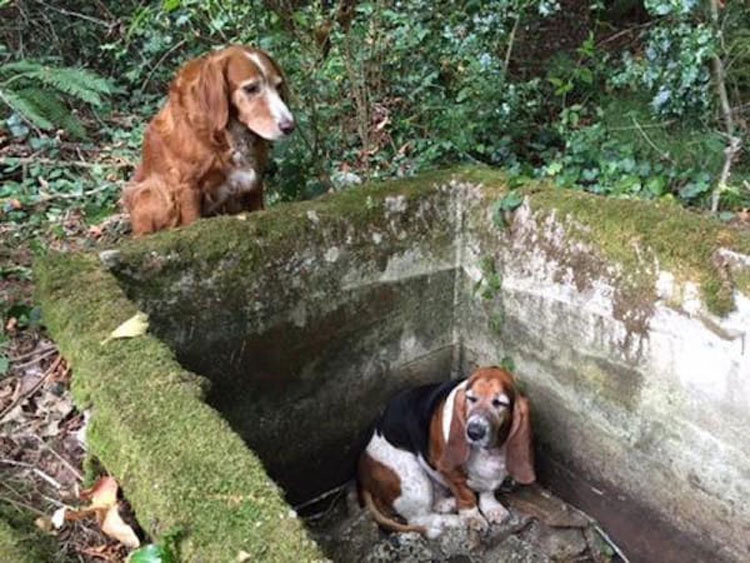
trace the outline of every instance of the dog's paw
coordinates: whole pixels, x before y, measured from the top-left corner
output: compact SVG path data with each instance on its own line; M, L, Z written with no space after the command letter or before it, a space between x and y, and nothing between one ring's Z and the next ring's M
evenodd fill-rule
M506 508L499 504L495 507L493 507L483 512L483 514L487 520L491 524L501 524L507 520L510 516L510 512Z
M457 506L455 497L448 497L442 498L435 503L433 509L436 512L440 514L448 514L456 512Z
M481 532L485 532L490 527L486 519L481 513L477 507L474 508L462 510L459 514L470 530Z

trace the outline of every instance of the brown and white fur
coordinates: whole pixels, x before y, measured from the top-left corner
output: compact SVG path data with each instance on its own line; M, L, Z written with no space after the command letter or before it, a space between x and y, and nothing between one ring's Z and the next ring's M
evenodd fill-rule
M263 209L263 177L267 163L270 143L290 135L294 128L294 119L285 102L288 92L284 76L280 68L266 52L246 46L231 46L190 61L181 68L171 86L167 103L149 124L145 134L141 161L132 181L124 190L123 201L130 216L135 236L167 228L188 225L201 216Z
M390 402L376 423L369 443L359 459L357 481L360 498L380 525L392 531L416 531L434 538L447 528L466 525L482 531L490 524L503 522L510 513L496 500L495 493L508 474L524 485L535 481L529 401L518 392L512 375L499 367L478 368L468 379L413 388L399 394ZM406 524L396 521L396 514L404 519Z

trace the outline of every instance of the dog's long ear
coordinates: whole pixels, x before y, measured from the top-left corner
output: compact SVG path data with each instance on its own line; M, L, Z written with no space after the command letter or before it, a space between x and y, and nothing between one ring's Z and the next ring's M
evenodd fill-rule
M466 438L466 402L465 389L461 388L456 391L454 398L448 437L441 456L437 464L440 471L451 471L465 463L469 456L469 445ZM443 408L449 408L447 401Z
M507 442L506 451L506 466L509 473L518 483L525 484L533 483L536 479L534 467L534 461L530 409L528 400L519 394L516 398L513 410L513 416L511 428Z
M289 87L289 83L286 75L281 67L268 53L264 53L273 66L275 71L282 79L282 83L280 88L278 92L283 101L287 104L289 104L291 100L290 99L291 93Z
M226 61L224 57L207 56L201 66L198 79L196 95L199 107L208 122L211 133L215 135L226 128L229 116L229 93L225 73Z

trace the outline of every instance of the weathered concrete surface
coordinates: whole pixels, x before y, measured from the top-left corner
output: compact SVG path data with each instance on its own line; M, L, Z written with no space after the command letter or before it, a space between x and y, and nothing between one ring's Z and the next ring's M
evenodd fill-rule
M173 347L183 366L212 380L208 400L263 459L270 474L283 485L292 504L340 484L351 476L362 433L391 394L406 385L446 378L450 374L453 352L453 297L456 259L451 198L455 195L448 187L435 190L429 184L426 191L414 186L407 194L387 193L360 197L362 205L338 215L338 201L319 201L281 219L296 233L293 244L255 235L237 218L226 218L239 227L243 243L253 247L253 255L241 247L203 260L194 260L194 249L176 240L176 245L143 254L140 245L125 249L115 270L124 282L127 291L151 317L154 332Z
M578 500L607 526L633 560L748 559L750 510L742 501L750 489L750 438L744 430L750 418L750 365L744 344L750 325L749 272L750 237L678 209L611 200L535 186L524 189L525 203L501 228L494 204L507 191L502 174L473 169L365 188L255 214L201 221L193 227L132 242L107 255L106 262L131 300L150 314L153 332L174 350L182 366L209 379L208 401L252 447L292 502L337 484L350 475L360 435L394 390L407 385L469 373L473 365L512 360L533 403L541 474L552 487Z
M750 489L750 365L750 299L735 291L735 310L723 318L713 315L702 301L695 280L677 278L674 273L663 269L644 244L641 287L628 288L628 271L606 257L595 240L585 244L575 233L588 226L548 208L535 208L533 197L516 212L509 228L501 233L495 228L482 197L469 207L467 227L464 234L463 287L459 330L464 346L465 369L510 355L532 400L543 471L607 526L622 530L631 556L646 560L659 553L660 560L747 560L750 555L750 508L746 502ZM676 539L673 545L658 545L644 530L667 532L664 523L669 523L688 533L707 549L687 548ZM472 288L485 282L488 260L502 278L502 288L484 300L472 297ZM623 238L621 245L637 244Z

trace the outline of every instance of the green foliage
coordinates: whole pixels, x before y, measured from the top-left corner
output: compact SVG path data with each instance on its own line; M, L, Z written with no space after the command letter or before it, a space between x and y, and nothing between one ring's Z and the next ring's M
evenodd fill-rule
M95 73L86 69L51 66L30 60L21 60L0 65L0 101L26 121L37 128L48 131L58 127L65 129L72 137L81 138L85 137L85 131L79 119L72 113L64 101L97 107L102 106L102 96L110 94L112 90L109 82ZM24 135L24 131L16 122L14 132L18 135Z
M561 187L582 188L593 193L620 197L661 198L677 198L687 204L701 204L710 192L713 176L721 166L724 145L722 137L713 131L683 128L673 123L664 123L650 116L646 103L615 98L600 112L600 116L593 124L574 127L570 124L563 133L566 140L564 149L556 153L540 171ZM562 122L579 124L588 120L579 116L573 120L570 113L585 111L579 106L571 106Z
M648 32L643 57L636 59L629 53L625 54L623 71L612 76L612 85L620 87L628 85L638 87L643 87L652 94L651 104L655 113L668 116L673 115L678 116L690 113L704 113L712 107L713 98L709 83L711 79L709 61L716 51L715 32L705 24L679 21L661 23Z
M720 13L721 37L704 4L696 0L653 0L619 2L616 9L600 1L566 4L544 0L454 0L449 2L374 0L354 2L205 2L197 0L128 0L103 7L84 3L63 13L32 3L11 3L0 27L0 60L17 59L0 67L0 91L14 110L5 126L46 161L31 163L11 155L0 164L1 220L37 226L60 220L70 207L81 206L91 222L113 210L120 188L138 159L143 126L158 109L177 68L188 59L229 43L251 43L269 51L283 66L292 88L292 107L299 127L290 140L276 145L268 181L271 203L310 197L332 190L350 189L371 178L402 176L457 162L478 162L507 168L512 178L551 177L559 186L619 197L674 198L688 205L705 206L721 171L726 140L721 135L710 63L717 54L725 61L727 86L746 148L750 82L750 6L745 2L726 2ZM94 146L103 148L90 167L54 163L70 157L55 140L36 134L30 124L46 133L61 127L72 137L82 137L89 108L96 108L100 122ZM729 185L722 191L722 209L737 209L750 204L748 153L744 148L733 163ZM508 210L494 209L500 223ZM20 28L3 22L22 21Z

